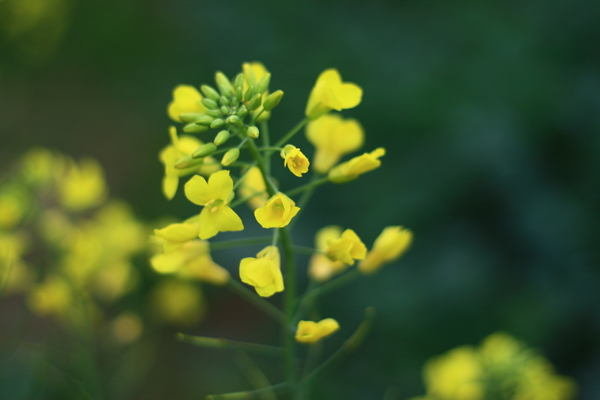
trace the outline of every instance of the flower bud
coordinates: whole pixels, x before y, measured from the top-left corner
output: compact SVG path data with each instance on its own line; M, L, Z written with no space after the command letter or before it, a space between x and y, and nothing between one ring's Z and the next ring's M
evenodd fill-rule
M271 75L270 73L266 73L261 79L256 86L256 90L255 88L256 93L261 94L265 92L268 88L270 81Z
M236 100L241 101L243 98L243 89L238 87L236 90Z
M246 116L247 116L248 112L247 108L245 106L241 106L237 112L238 117L243 120Z
M227 106L221 106L220 110L223 115L226 115L230 113L230 108Z
M205 113L210 116L214 118L218 118L222 116L222 114L220 110L216 109L217 110L207 110Z
M220 97L219 93L209 85L201 85L201 90L206 97L216 102L218 102Z
M221 92L223 96L227 96L228 97L232 95L233 93L232 89L229 87L224 85L220 85L219 87L220 91Z
M257 127L255 126L250 126L249 128L248 126L247 133L248 137L252 138L253 139L257 139L259 136L259 131Z
M192 157L196 159L197 158L203 158L210 155L214 152L216 151L217 147L214 143L206 143L200 147L192 153Z
M236 76L234 84L234 87L236 91L237 94L238 90L238 89L243 91L244 78L244 74L242 73L241 73Z
M266 99L263 105L263 107L265 111L269 111L276 107L278 105L282 98L284 94L284 92L280 90L277 90L277 91L269 95Z
M216 136L214 140L214 144L217 146L219 146L223 144L228 140L230 136L230 132L227 130L221 130Z
M234 89L226 75L219 71L215 74L215 80L220 90L222 95L229 96L234 92Z
M214 118L207 115L202 115L194 121L195 124L200 125L208 126L215 120Z
M228 166L235 162L239 158L240 152L240 151L237 147L226 152L223 157L220 163L224 166Z
M180 114L179 117L181 120L182 121L186 123L191 123L195 121L198 118L204 115L205 114L199 113L183 113L185 114Z
M249 102L247 106L248 109L250 110L254 110L260 107L261 103L262 95L260 94L255 94Z
M251 100L255 93L254 86L250 86L246 91L244 94L244 100L247 101Z
M174 166L177 169L184 169L192 167L198 165L202 164L204 160L201 158L194 159L191 155L187 155L179 160Z
M203 105L207 107L209 110L213 110L218 108L218 104L214 101L208 98L203 98L201 101Z
M222 119L215 119L210 125L210 127L214 129L218 129L224 126L225 124L224 120Z
M241 119L236 115L232 115L226 119L226 123L238 126L241 126Z
M183 127L183 131L187 133L200 133L204 132L208 130L208 126L198 125L194 123L192 123Z
M229 106L230 104L230 102L228 98L224 96L221 96L219 100L220 104L223 106Z

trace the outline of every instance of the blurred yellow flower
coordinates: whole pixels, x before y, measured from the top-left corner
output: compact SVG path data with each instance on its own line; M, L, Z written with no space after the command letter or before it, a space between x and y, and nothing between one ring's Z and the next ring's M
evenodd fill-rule
M196 215L180 223L171 224L161 229L155 229L154 233L156 237L163 239L163 244L164 252L167 253L177 249L186 243L197 238L199 233L199 217Z
M309 122L306 128L306 135L309 142L315 146L316 150L313 162L313 166L316 171L321 174L327 173L340 159L344 155L352 152L358 149L363 145L364 139L364 134L363 129L357 120L352 119L344 120L339 114L328 114L314 121Z
M265 205L255 210L254 214L256 219L263 228L279 228L287 226L291 220L298 212L301 208L296 207L294 201L284 194L280 192L278 192L267 201Z
M328 176L329 180L334 183L343 183L355 179L362 174L377 168L382 164L379 158L385 155L385 148L378 148L370 153L364 153L363 155L355 157L348 161L338 165L329 171Z
M129 311L123 312L112 321L110 325L110 329L113 336L117 343L122 344L129 344L137 340L141 335L143 331L143 322L139 316L134 313Z
M305 113L307 117L311 120L319 118L333 109L338 111L355 107L361 102L362 96L362 89L354 83L343 83L339 72L335 69L329 69L322 72L319 76L315 85L310 94Z
M332 277L344 271L347 267L347 265L341 261L333 261L323 253L327 251L330 242L335 240L341 237L342 231L339 226L327 226L318 230L315 236L315 247L319 252L312 255L310 260L308 273L310 278L319 282L323 282L328 280Z
M199 287L179 280L163 280L152 290L152 301L155 311L155 316L163 322L181 326L192 326L199 322L205 313L205 302Z
M10 230L16 227L16 226L22 219L25 215L27 207L27 199L24 193L17 189L9 188L0 194L0 230Z
M99 204L106 198L107 192L103 169L97 161L92 159L83 159L79 163L71 162L67 169L65 174L59 184L59 198L60 202L65 208L76 211L84 210Z
M334 333L339 329L339 324L335 319L327 318L318 322L310 321L299 321L295 337L296 341L305 344L313 344Z
M28 295L28 304L31 310L35 313L42 316L53 316L62 317L66 316L71 306L72 294L69 284L64 278L57 276L48 276L43 283L38 284L31 289Z
M224 170L212 174L207 182L203 177L196 175L186 183L185 188L186 197L195 204L204 206L200 214L199 221L199 237L204 240L215 236L218 232L243 230L244 227L241 219L228 205L233 196L233 181L228 170Z
M195 87L188 85L178 85L173 91L173 99L169 104L167 109L169 117L176 122L182 122L179 116L186 113L204 113L206 110L205 106L201 103L202 97L200 93Z
M354 258L360 260L364 258L367 252L366 247L354 231L350 229L346 229L340 237L329 241L327 245L326 254L332 261L340 261L346 264L353 265L354 263Z
M242 259L240 263L240 277L243 282L253 286L258 294L263 297L269 297L276 293L284 290L284 286L283 279L280 267L280 255L277 246L268 246L258 253L256 258L250 257Z
M247 173L243 181L239 187L238 191L240 198L249 198L247 203L251 209L256 209L265 205L268 199L267 188L261 172L258 167L254 166Z
M284 160L284 167L286 167L296 176L301 177L303 173L309 172L308 171L310 163L308 159L299 149L292 145L286 145L281 152L281 156Z
M363 273L368 274L373 273L379 270L383 265L396 260L410 247L413 239L412 231L405 229L401 226L390 226L385 228L375 241L372 249L366 255L357 268Z

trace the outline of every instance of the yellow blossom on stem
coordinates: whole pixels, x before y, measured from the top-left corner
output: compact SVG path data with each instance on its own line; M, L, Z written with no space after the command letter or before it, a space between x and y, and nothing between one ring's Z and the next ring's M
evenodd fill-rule
M309 122L306 128L306 135L308 140L315 146L316 150L313 162L313 166L316 171L321 174L327 173L340 159L344 155L352 152L360 148L364 141L364 134L363 129L357 120L352 119L344 120L339 114L328 114L314 121Z
M348 265L340 261L334 261L332 260L324 254L327 250L330 242L335 240L341 237L342 231L339 226L327 226L318 230L315 236L315 246L319 253L312 254L309 264L308 274L310 278L319 282L323 282L329 280L333 276L343 272Z
M280 267L280 255L277 246L268 246L258 253L256 258L250 257L242 259L240 263L240 277L243 282L253 286L258 294L263 297L269 297L276 293L284 290L284 286L283 279Z
M303 173L307 173L310 163L308 159L299 149L292 145L286 145L283 149L280 154L284 161L284 167L286 167L296 176L301 177Z
M245 177L238 190L238 193L241 198L249 198L247 203L251 209L256 209L265 205L268 199L267 188L263 176L258 167L254 166L247 172Z
M198 237L199 231L198 222L199 224L199 219L197 215L190 218L181 223L175 223L161 229L155 229L154 232L155 236L164 240L163 246L165 254L179 248L186 243Z
M355 179L362 174L377 168L382 164L379 158L385 155L385 148L378 148L370 153L365 153L339 165L330 170L328 174L328 179L334 183L343 183Z
M354 83L343 83L339 72L335 69L329 69L322 72L319 76L315 85L310 94L305 113L307 117L311 120L319 118L333 109L338 111L355 107L361 102L362 96L362 89Z
M396 260L410 247L413 239L412 231L405 229L401 226L390 226L385 228L375 241L372 249L367 254L364 260L359 264L358 268L362 273L367 274L373 273L379 270L383 265Z
M327 318L318 322L310 321L299 321L295 337L296 341L305 344L313 344L334 333L339 329L339 324L335 319Z
M329 241L326 251L326 255L333 261L340 261L346 264L353 265L355 259L363 260L367 252L366 247L354 231L350 229L346 229L339 238Z
M200 93L195 87L188 85L178 85L173 91L173 100L169 103L167 111L170 118L177 122L182 122L179 116L186 113L202 113L206 111L205 106L201 103L202 97Z
M263 228L281 228L287 226L300 209L294 205L296 203L283 193L278 192L267 201L265 205L255 210L254 214L256 219Z
M199 237L204 240L215 236L218 232L229 231L239 231L244 229L242 221L238 215L227 205L233 197L233 181L228 170L224 170L212 174L207 182L203 177L196 175L186 183L185 188L186 197L195 204L204 206L200 214L199 221Z
M162 185L163 193L168 200L172 199L177 191L180 177L186 176L194 173L198 173L205 176L209 176L213 173L221 169L219 163L212 157L205 157L201 164L182 169L174 167L178 161L185 157L190 155L203 144L201 141L189 135L177 136L177 132L175 127L171 126L169 131L172 143L161 150L159 157L165 168L165 174Z

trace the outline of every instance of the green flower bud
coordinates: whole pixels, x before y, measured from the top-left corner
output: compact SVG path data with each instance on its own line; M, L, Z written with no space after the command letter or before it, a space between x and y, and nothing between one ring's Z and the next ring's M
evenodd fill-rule
M222 166L227 166L233 163L238 159L240 154L240 150L238 148L234 148L225 153L221 161Z
M216 136L214 140L214 144L217 146L219 146L223 144L228 140L230 136L230 132L227 130L221 130Z
M175 165L176 170L177 169L184 169L200 165L204 162L203 158L194 159L191 155L188 155L179 160Z
M226 119L226 123L238 126L241 126L241 119L236 115L232 115Z
M201 116L205 115L201 113L183 113L185 114L180 114L179 117L183 122L187 123L191 123Z
M187 133L200 133L204 132L208 130L208 126L198 125L194 123L191 123L183 127L183 131Z
M194 121L195 124L200 125L209 126L214 120L214 118L210 116L206 115L202 115Z
M196 159L198 158L202 158L206 157L210 155L216 151L217 147L214 143L207 143L201 146L192 153L192 158Z
M259 136L259 131L257 127L255 126L249 126L247 130L247 136L253 139L257 139Z
M260 107L261 105L262 94L256 94L249 102L247 106L248 109L250 110L254 110Z
M210 125L210 127L214 129L218 129L224 126L225 124L224 120L222 119L215 119Z
M243 98L243 89L238 87L237 89L236 87L236 97L235 95L236 100L241 101Z
M220 109L223 115L228 115L230 112L230 108L227 106L222 106Z
M238 110L237 113L238 117L243 120L246 116L247 116L248 112L247 108L245 106L241 106Z
M203 98L201 101L203 105L207 107L208 109L213 110L218 108L218 104L214 101L208 98Z
M250 101L254 95L255 93L255 91L254 86L250 86L246 91L244 94L244 100L246 101Z
M244 75L245 74L241 73L236 76L234 84L234 87L237 94L237 90L239 89L243 90L244 79Z
M218 118L222 116L222 114L220 110L216 109L217 110L210 110L206 111L206 114L214 118Z
M219 100L221 105L228 106L230 105L230 102L228 98L224 96L221 96Z
M270 73L266 73L261 79L256 86L256 93L262 94L263 93L267 90L270 82L271 75Z
M201 85L201 90L206 97L216 102L218 102L220 96L218 92L210 86L208 85Z
M219 71L217 71L215 75L215 80L220 90L222 95L229 96L234 92L234 89L226 75Z
M284 92L280 90L277 90L277 91L269 95L266 99L263 105L263 107L265 111L269 111L276 107L278 105L282 98L284 94Z

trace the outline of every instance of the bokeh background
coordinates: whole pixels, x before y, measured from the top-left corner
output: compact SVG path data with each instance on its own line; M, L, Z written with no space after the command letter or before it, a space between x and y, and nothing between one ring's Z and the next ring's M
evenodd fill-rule
M183 219L199 210L181 195L168 203L159 190L163 171L156 154L168 143L166 106L176 84L212 83L215 69L234 77L244 61L261 60L272 73L271 89L283 89L286 95L270 120L272 136L282 135L302 118L308 94L321 70L335 66L345 79L364 87L362 105L343 114L359 119L366 131L365 151L384 145L388 152L380 169L350 184L320 188L298 224L294 240L311 246L315 230L329 223L353 228L369 246L384 226L401 224L415 231L414 247L398 262L323 299L322 314L339 320L343 330L326 343L333 349L358 326L366 306L375 306L379 313L368 341L319 385L318 399L380 399L390 386L398 387L401 399L422 394L421 368L426 359L461 344L475 344L490 333L503 329L542 351L562 374L574 377L580 388L579 399L599 399L600 393L600 2L539 0L491 2L457 1L321 1L1 0L0 9L0 162L4 168L32 146L44 146L77 157L92 156L104 166L111 194L130 203L138 218L151 222L168 215ZM156 334L153 354L142 359L145 370L122 399L198 399L205 394L247 389L247 382L236 367L231 352L194 348L173 340L177 328L165 328ZM260 313L224 289L205 288L208 311L204 321L185 332L277 343L278 328ZM34 395L29 392L40 357L29 354L22 359L0 358L1 398L60 398L68 386L47 384ZM235 274L237 258L246 250L215 255L215 260ZM22 309L14 299L0 308L4 316ZM278 375L278 365L258 359L268 374ZM111 364L100 355L105 382L110 380ZM295 141L300 148L310 148L302 135ZM282 185L295 184L281 169ZM35 339L44 344L44 333L37 332Z

